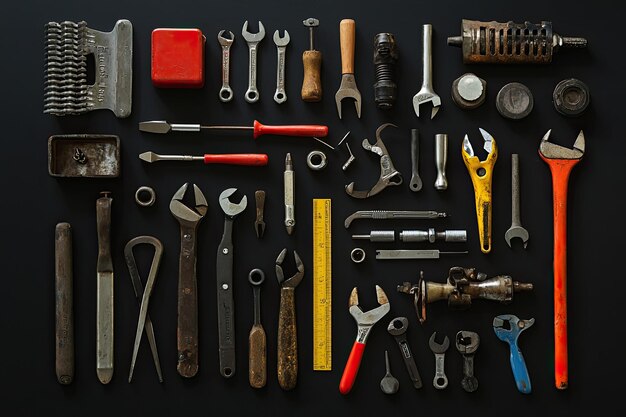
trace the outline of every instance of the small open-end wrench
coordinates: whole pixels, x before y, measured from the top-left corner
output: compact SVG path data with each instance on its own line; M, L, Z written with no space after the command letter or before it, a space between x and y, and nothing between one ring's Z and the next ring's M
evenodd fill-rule
M550 129L544 136L539 147L539 155L549 166L552 174L553 192L554 249L554 308L555 316L554 320L555 332L555 382L557 389L566 389L568 385L568 359L567 336L567 299L566 294L567 278L567 196L569 175L574 166L582 159L585 151L585 136L581 130L572 149L561 146L548 141L551 131Z
M435 362L436 366L435 375L433 381L433 386L437 389L445 389L448 385L448 379L445 373L445 353L448 349L450 344L449 339L446 335L442 344L435 342L436 335L435 331L431 336L429 340L429 346L431 350L435 356Z
M248 279L253 288L254 306L254 323L249 334L249 382L252 388L261 388L265 386L267 377L266 366L267 361L266 348L266 334L261 322L261 300L260 296L261 292L261 286L265 279L265 275L263 271L257 268L250 271Z
M493 328L496 335L499 339L509 344L510 350L510 361L517 388L521 393L528 394L532 392L531 382L525 362L524 358L521 351L518 346L518 339L520 334L525 330L532 326L535 322L534 318L527 320L521 320L515 315L506 314L495 317L493 321Z
M216 266L218 332L219 344L219 350L220 372L223 377L229 378L235 374L235 319L234 314L235 310L233 294L233 263L234 259L232 234L233 224L236 217L244 211L247 206L247 196L244 195L240 202L236 204L230 201L230 197L236 192L237 188L230 188L223 191L219 197L219 203L225 215L224 232L217 251Z
M228 102L232 100L233 96L233 92L229 83L230 63L230 48L234 41L235 35L230 31L228 30L229 38L225 37L224 35L227 31L221 30L218 34L218 41L222 49L222 85L219 93L219 97L222 102Z
M343 19L340 23L340 45L341 53L342 75L341 83L339 88L335 95L335 99L339 118L342 119L342 109L341 104L343 99L349 98L354 100L356 110L358 119L361 115L361 94L357 87L355 79L354 59L355 49L355 32L356 24L354 20L350 19Z
M193 184L195 203L194 209L186 206L182 201L188 186L186 182L173 196L169 207L172 214L179 222L181 242L179 262L177 337L178 361L177 370L180 375L187 378L195 376L198 370L198 310L196 270L197 250L196 246L197 238L197 229L199 224L208 211L208 205L205 197L197 186Z
M282 266L284 260L287 254L286 248L280 252L275 262L275 270L278 282L280 286L280 304L279 308L277 369L279 386L284 390L291 390L297 385L298 365L297 332L296 319L295 290L302 280L305 272L304 265L296 251L294 251L294 258L297 270L295 274L289 278L285 279L284 272Z
M512 184L512 220L511 227L505 232L505 239L509 247L511 247L511 240L514 238L520 238L522 241L524 249L526 249L529 237L528 231L521 225L520 206L519 170L519 154L511 154Z
M479 129L484 141L484 150L488 152L488 156L483 162L475 155L467 134L465 136L462 145L462 156L473 184L475 196L475 204L481 251L488 254L491 250L492 224L492 177L493 171L498 155L498 150L495 139L489 133L482 129Z
M478 380L474 374L474 355L478 348L480 343L480 339L477 333L470 331L459 331L456 336L456 347L458 351L463 357L463 378L461 382L462 388L467 392L475 392L478 388Z
M258 44L265 38L265 30L261 21L258 22L259 30L257 33L252 33L248 32L248 21L245 21L242 30L242 35L245 41L247 42L249 50L249 60L248 83L248 88L245 94L245 100L249 103L253 103L259 100L260 97L257 86L257 60Z
M433 119L440 108L441 102L441 98L433 91L432 76L432 24L423 24L423 83L421 89L413 98L413 104L416 115L419 117L419 109L420 105L428 102L432 103L431 119Z
M406 335L408 327L408 319L405 317L397 317L392 320L388 326L387 331L395 338L403 358L410 378L415 388L419 390L422 386L422 381L419 373L409 344Z
M277 48L277 84L274 96L274 101L279 104L284 103L287 99L285 88L285 74L286 52L286 48L290 41L290 37L286 29L283 37L280 37L278 29L273 34L273 40Z
M255 231L257 238L262 238L264 235L266 224L264 220L264 210L266 194L265 190L255 190L256 214L256 218L254 224Z
M411 154L412 174L411 179L409 184L411 191L416 192L420 191L423 185L419 173L419 133L418 129L411 129Z
M348 394L351 390L354 384L361 362L368 337L374 325L390 311L390 304L386 295L382 288L376 284L376 293L379 306L364 313L359 305L358 292L356 287L353 288L349 298L349 311L357 323L357 336L352 348L344 369L340 383L339 390L341 394Z

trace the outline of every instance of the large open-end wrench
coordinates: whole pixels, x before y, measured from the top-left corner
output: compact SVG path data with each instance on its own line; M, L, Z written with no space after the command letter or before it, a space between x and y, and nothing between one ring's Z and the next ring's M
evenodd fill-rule
M265 36L265 30L261 21L258 22L259 30L257 33L251 33L247 31L248 21L245 21L242 30L242 35L245 41L247 42L249 50L249 60L248 83L248 88L245 94L245 100L249 103L253 103L259 100L260 96L257 87L257 56L258 44L262 41Z
M222 86L219 92L219 97L222 102L228 102L232 100L233 96L233 91L229 84L230 62L230 48L234 41L234 34L230 31L228 31L230 38L227 38L223 35L227 32L223 30L218 33L218 41L222 49Z
M520 334L532 326L535 322L534 318L527 320L520 320L516 315L505 314L494 317L493 324L493 328L496 335L499 339L509 344L510 350L510 362L518 391L527 395L532 392L531 382L524 358L521 351L518 346L518 339Z
M414 356L409 345L406 334L408 327L408 319L405 317L397 317L390 322L387 329L389 333L395 338L401 353L411 380L413 382L414 388L418 389L422 388L422 381L415 362Z
M549 165L552 175L553 193L554 249L554 306L555 316L554 320L555 332L555 384L558 389L566 389L568 385L568 359L567 336L567 294L566 290L567 262L567 197L569 176L572 169L583 157L585 150L585 136L581 130L572 149L555 144L548 141L551 131L550 129L544 136L539 147L539 155Z
M277 84L274 96L274 101L279 104L284 103L287 99L285 88L285 74L286 52L286 47L290 41L290 37L286 29L283 37L280 37L278 29L273 34L273 40L277 48Z
M220 194L219 203L225 215L224 232L218 248L216 260L217 306L219 349L220 373L225 378L232 377L235 373L235 328L233 288L233 263L234 259L232 233L233 225L235 217L244 211L247 206L247 196L244 195L240 202L236 204L231 202L229 198L236 192L237 188L230 188L225 190Z
M361 362L368 337L374 325L390 311L390 305L387 296L381 287L376 284L376 293L379 306L364 313L359 305L358 292L356 287L353 288L349 298L349 311L356 322L357 326L357 336L352 348L344 369L340 383L339 388L341 394L348 394L351 390L354 384Z
M188 186L186 182L174 195L170 203L170 211L180 224L180 231L181 243L179 263L177 338L178 357L177 372L184 377L194 377L198 370L198 310L196 268L197 250L196 246L198 225L208 211L208 205L205 197L198 187L194 183L195 208L189 208L182 201Z
M423 24L423 83L421 88L417 94L413 98L413 104L416 115L419 117L419 109L420 105L429 102L433 103L432 104L431 120L434 118L441 106L441 98L433 91L432 76L432 24Z

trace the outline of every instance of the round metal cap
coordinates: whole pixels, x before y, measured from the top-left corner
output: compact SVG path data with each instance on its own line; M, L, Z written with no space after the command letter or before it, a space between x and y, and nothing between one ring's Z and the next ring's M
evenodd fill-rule
M456 79L452 85L452 97L454 102L462 109L473 109L478 107L484 103L486 96L486 82L472 73L467 73Z
M515 82L505 85L498 93L496 99L496 106L498 111L503 117L515 120L523 119L532 111L534 104L534 100L531 91L525 85Z
M586 109L590 102L590 95L588 86L580 80L572 78L570 79L563 80L557 84L553 93L553 102L556 110L563 115L573 117L581 115Z

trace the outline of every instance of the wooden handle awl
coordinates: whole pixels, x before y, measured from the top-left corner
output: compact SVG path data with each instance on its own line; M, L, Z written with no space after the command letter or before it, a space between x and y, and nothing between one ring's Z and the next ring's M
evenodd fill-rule
M317 102L321 101L322 97L321 69L322 59L322 55L320 51L312 50L308 50L303 53L302 59L303 61L304 75L301 93L302 100L306 102Z

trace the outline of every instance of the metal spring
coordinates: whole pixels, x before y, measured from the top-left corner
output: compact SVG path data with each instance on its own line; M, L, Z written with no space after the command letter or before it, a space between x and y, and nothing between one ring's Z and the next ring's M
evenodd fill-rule
M547 32L545 28L537 29L508 28L506 31L503 29L488 28L489 52L492 56L496 54L503 55L517 55L534 56L545 55L549 53ZM481 55L487 54L486 47L486 34L487 28L481 26L480 31L480 51Z
M44 98L44 113L58 115L78 114L88 111L92 100L88 93L87 74L86 42L88 42L86 21L76 22L65 21L60 23L50 21L45 27L45 41Z
M388 80L393 81L394 77L394 70L393 65L387 64L379 64L375 66L375 77L376 81L383 81Z

